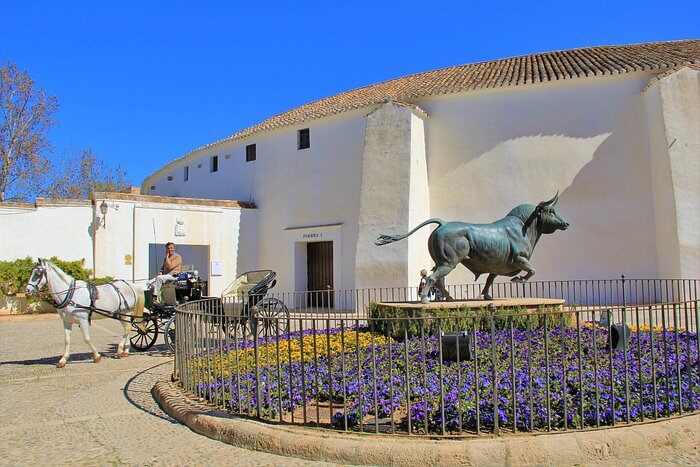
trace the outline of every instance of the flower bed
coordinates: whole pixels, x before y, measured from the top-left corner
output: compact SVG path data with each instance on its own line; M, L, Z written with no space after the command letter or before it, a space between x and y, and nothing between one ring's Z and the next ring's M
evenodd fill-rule
M267 419L286 419L286 414L324 402L328 416L314 421L343 429L357 428L371 421L373 430L377 423L390 423L395 430L426 434L441 434L493 430L496 416L500 427L522 431L588 427L657 417L700 409L700 390L698 356L698 336L694 333L653 329L633 333L626 351L609 349L607 327L590 326L535 328L531 330L507 329L494 331L494 348L491 333L476 331L476 357L474 361L440 363L438 337L416 337L400 342L371 334L367 328L292 333L277 340L265 339L224 348L189 361L187 367L197 377L197 392L213 401L223 403L235 413L258 414ZM497 406L494 411L494 384Z

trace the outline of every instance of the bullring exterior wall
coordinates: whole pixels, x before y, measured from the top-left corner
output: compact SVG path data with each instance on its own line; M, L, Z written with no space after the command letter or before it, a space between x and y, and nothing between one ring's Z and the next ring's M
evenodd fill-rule
M355 246L357 241L365 120L368 109L362 109L302 125L292 126L207 148L173 164L156 176L145 179L141 192L171 196L183 195L214 199L233 199L256 202L257 210L256 229L258 241L258 249L247 249L239 253L257 264L260 269L274 269L278 274L277 290L305 290L307 283L302 266L305 244L309 241L327 240L334 241L334 289L353 288L355 283ZM298 129L310 128L310 149L297 149ZM245 147L250 144L256 144L256 161L246 162ZM211 156L219 156L219 172L209 173L209 163ZM185 165L190 165L190 178L186 183L180 176ZM334 226L329 232L328 224Z
M656 249L659 260L659 274L671 277L700 277L700 165L700 69L693 67L684 67L675 72L664 74L653 80L645 91L646 104L649 123L649 145L652 164L652 187L654 198L656 229Z
M607 77L594 77L514 88L480 91L423 100L420 104L430 116L426 129L429 179L432 217L481 223L491 222L504 216L514 206L549 199L559 192L558 210L572 224L567 231L543 236L534 252L531 263L537 272L533 280L619 277L622 273L656 278L657 265L654 242L653 204L642 91L652 75L644 72ZM464 283L474 278L466 269L459 267L447 278L448 283Z
M332 225L335 242L335 288L399 285L416 286L419 268L431 268L424 241L432 227L426 227L407 240L382 247L372 245L377 233L402 234L428 217L483 223L495 221L519 203L535 203L561 193L558 208L571 224L569 230L542 237L531 261L537 273L533 279L613 278L623 274L641 277L695 277L699 272L691 267L700 243L694 234L694 187L698 185L697 159L692 140L671 159L655 149L670 122L697 127L693 104L678 102L697 81L687 78L667 90L666 105L651 105L646 90L659 71L599 76L420 98L409 105L393 102L327 117L222 143L200 151L161 170L144 183L142 191L156 185L157 191L219 198L236 195L240 199L253 199L259 207L257 265L277 270L281 290L305 290L300 231L314 240L330 237L314 227ZM220 154L221 174L204 174L194 183L167 182L165 178L176 164L205 164L211 155ZM300 128L311 128L311 149L296 150L296 134ZM448 284L472 282L473 276L460 265L447 279ZM677 177L659 178L659 167L675 161ZM245 164L245 145L257 143L258 160ZM683 204L684 216L672 215L666 205L674 209ZM659 80L659 84L676 79L677 72ZM416 169L401 169L410 158ZM391 274L385 271L387 264L396 266ZM412 118L397 118L402 112Z
M60 250L66 258L89 258L91 234L95 245L94 259L98 272L126 278L146 276L148 255L139 245L175 240L172 232L178 217L185 217L191 242L211 245L211 259L224 262L225 275L211 281L211 294L242 270L269 268L278 272L278 291L307 290L305 263L308 242L333 241L333 288L338 289L380 286L416 286L420 268L432 268L424 243L432 227L423 228L407 240L380 247L373 246L378 234L402 234L429 217L483 223L499 219L518 203L535 203L560 193L559 210L572 226L566 231L542 237L531 261L540 279L612 278L621 275L644 277L698 277L700 242L697 224L700 179L698 141L698 69L688 67L663 73L644 71L426 97L410 102L387 102L215 144L171 163L143 182L142 193L203 198L198 208L167 201L148 207L145 200L120 201L108 198L107 230L91 230L100 224L94 206L61 207L73 222L59 222L41 209L15 208L0 226L3 258L45 255L42 244L65 248L71 238L79 255ZM234 199L255 203L257 209L226 210L205 205L206 199ZM474 278L461 265L447 279L448 284L470 283ZM297 148L298 130L310 128L311 148ZM245 162L245 147L256 143L256 161ZM219 156L219 171L210 173L210 156ZM124 264L126 252L132 252L133 264ZM184 165L189 166L189 181L184 181ZM19 241L16 232L31 232Z

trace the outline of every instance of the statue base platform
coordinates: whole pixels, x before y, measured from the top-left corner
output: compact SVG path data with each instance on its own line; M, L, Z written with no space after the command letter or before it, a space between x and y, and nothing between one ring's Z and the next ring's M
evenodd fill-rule
M441 301L435 301L425 304L417 301L411 302L381 302L376 304L380 308L387 308L413 310L461 309L476 309L487 308L492 305L497 308L513 308L518 307L528 309L537 309L542 307L563 309L566 300L560 299L532 298L504 298L500 299L485 300L480 299Z

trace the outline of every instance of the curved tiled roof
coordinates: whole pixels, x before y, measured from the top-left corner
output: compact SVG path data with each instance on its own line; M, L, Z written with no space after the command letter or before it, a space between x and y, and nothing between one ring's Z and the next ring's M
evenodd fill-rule
M475 90L556 81L591 76L620 74L638 71L672 68L679 65L700 63L700 40L673 41L613 46L601 46L533 54L491 61L455 66L414 74L345 92L309 103L272 117L227 137L194 150L168 164L147 178L151 177L173 163L201 150L229 141L244 138L260 132L293 125L315 119L392 100L409 101L426 96L464 92Z

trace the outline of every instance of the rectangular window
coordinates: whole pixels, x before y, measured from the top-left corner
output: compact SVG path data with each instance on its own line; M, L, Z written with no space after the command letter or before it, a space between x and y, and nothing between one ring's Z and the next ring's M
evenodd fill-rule
M212 156L210 159L210 172L213 173L218 171L218 156Z
M310 148L310 132L308 128L306 129L302 129L298 131L298 150L300 150Z
M173 181L173 176L168 176L167 179L169 181Z
M184 169L184 173L183 178L185 182L189 180L189 166L185 166Z
M246 162L256 161L256 144L246 145Z

